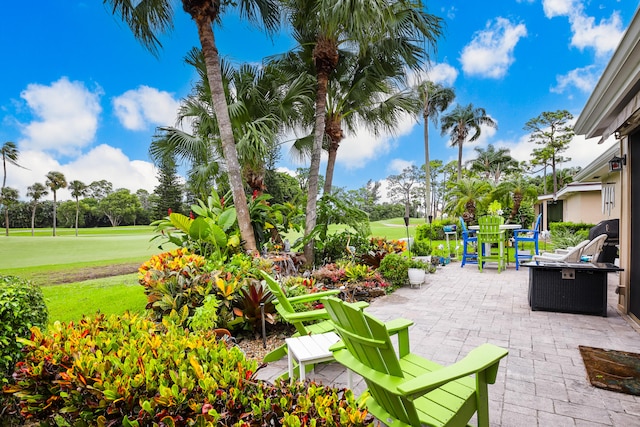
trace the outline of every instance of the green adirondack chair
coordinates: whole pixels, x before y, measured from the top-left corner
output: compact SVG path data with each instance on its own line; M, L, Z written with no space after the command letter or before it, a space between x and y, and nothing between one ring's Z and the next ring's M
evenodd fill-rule
M506 235L506 231L499 228L504 222L504 217L488 215L482 216L478 219L479 225L479 230L477 234L478 240L478 269L483 272L484 263L488 261L493 261L497 262L499 273L506 268L507 254L505 245ZM497 253L492 253L491 247L492 243L497 245Z
M295 327L297 332L293 336L316 334L328 332L334 330L333 324L329 320L329 315L325 309L318 309L299 312L295 311L293 305L299 303L318 301L322 298L339 294L340 290L331 290L288 298L285 294L280 285L274 278L264 271L260 271L270 290L277 300L275 307L283 320L291 324ZM275 361L280 359L286 355L286 345L282 345L265 356L263 360L266 363ZM365 302L357 302L356 307L362 309L370 305Z
M398 356L392 345L387 327L376 318L334 297L324 299L325 306L335 324L335 329L342 339L331 348L337 361L363 377L368 388L361 396L365 406L379 421L389 426L465 426L477 411L478 426L489 427L488 393L487 385L495 382L500 360L508 354L507 350L491 344L484 344L474 349L464 358L455 364L445 367L410 352L408 330L398 335Z

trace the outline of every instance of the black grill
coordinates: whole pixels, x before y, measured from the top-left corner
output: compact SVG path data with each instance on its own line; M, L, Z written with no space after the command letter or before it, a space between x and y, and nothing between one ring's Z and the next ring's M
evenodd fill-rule
M619 243L619 219L608 220L602 221L590 229L588 237L590 240L602 234L608 234L604 244L603 250L597 261L600 262L613 263L618 254L617 246Z

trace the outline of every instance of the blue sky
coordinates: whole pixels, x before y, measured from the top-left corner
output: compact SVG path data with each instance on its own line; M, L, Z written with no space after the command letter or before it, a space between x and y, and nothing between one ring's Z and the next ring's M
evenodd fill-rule
M77 179L87 183L104 178L117 188L153 190L156 184L155 172L147 153L156 126L173 125L180 100L188 94L197 76L183 60L190 48L198 45L196 29L177 1L174 30L161 38L164 47L155 58L134 39L129 29L110 14L100 0L37 0L30 2L8 2L0 18L0 47L3 52L0 92L0 143L15 141L21 153L20 163L29 169L8 166L7 185L19 189L21 199L26 199L26 188L36 182L44 182L47 171L63 171L68 181ZM429 78L455 88L456 103L484 108L498 124L498 129L484 129L478 142L465 144L464 158L473 158L473 148L492 144L508 148L517 160L528 160L533 146L523 128L527 121L545 111L568 110L577 118L639 4L632 0L500 0L483 3L439 0L426 2L429 12L444 18L447 27L425 72ZM372 136L363 131L348 136L339 150L334 185L352 189L364 185L369 179L381 180L409 165L423 163L423 122L406 118L395 135ZM215 29L219 52L237 65L244 62L260 63L265 56L280 53L294 47L286 32L269 38L227 14L223 27ZM610 141L600 145L577 136L567 154L573 160L565 166L585 166L611 145ZM451 148L448 139L430 124L431 159L456 160L457 148ZM285 146L280 167L291 170L304 165L293 162ZM62 191L60 200L70 197Z

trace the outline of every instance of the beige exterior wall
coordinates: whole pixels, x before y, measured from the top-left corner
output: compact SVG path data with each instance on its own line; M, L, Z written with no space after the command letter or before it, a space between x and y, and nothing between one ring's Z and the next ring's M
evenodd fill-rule
M575 193L567 197L563 203L563 219L565 222L584 223L589 223L596 224L606 218L603 218L602 209L602 200L600 191Z

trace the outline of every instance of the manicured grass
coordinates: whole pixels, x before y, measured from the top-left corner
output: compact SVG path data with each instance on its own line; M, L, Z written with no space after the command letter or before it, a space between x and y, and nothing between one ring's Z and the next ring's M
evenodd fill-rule
M154 235L151 227L126 227L91 229L79 235L39 236L23 236L12 235L0 237L0 274L10 274L22 276L28 278L35 273L45 271L52 271L97 265L105 265L129 262L142 262L154 254L161 252L156 241L149 242Z
M128 274L130 275L117 276L74 283L45 287L41 287L49 312L49 319L50 323L57 321L67 322L80 320L83 315L94 316L98 311L105 314L121 314L126 311L139 312L145 312L146 298L143 287L137 283L137 274Z

